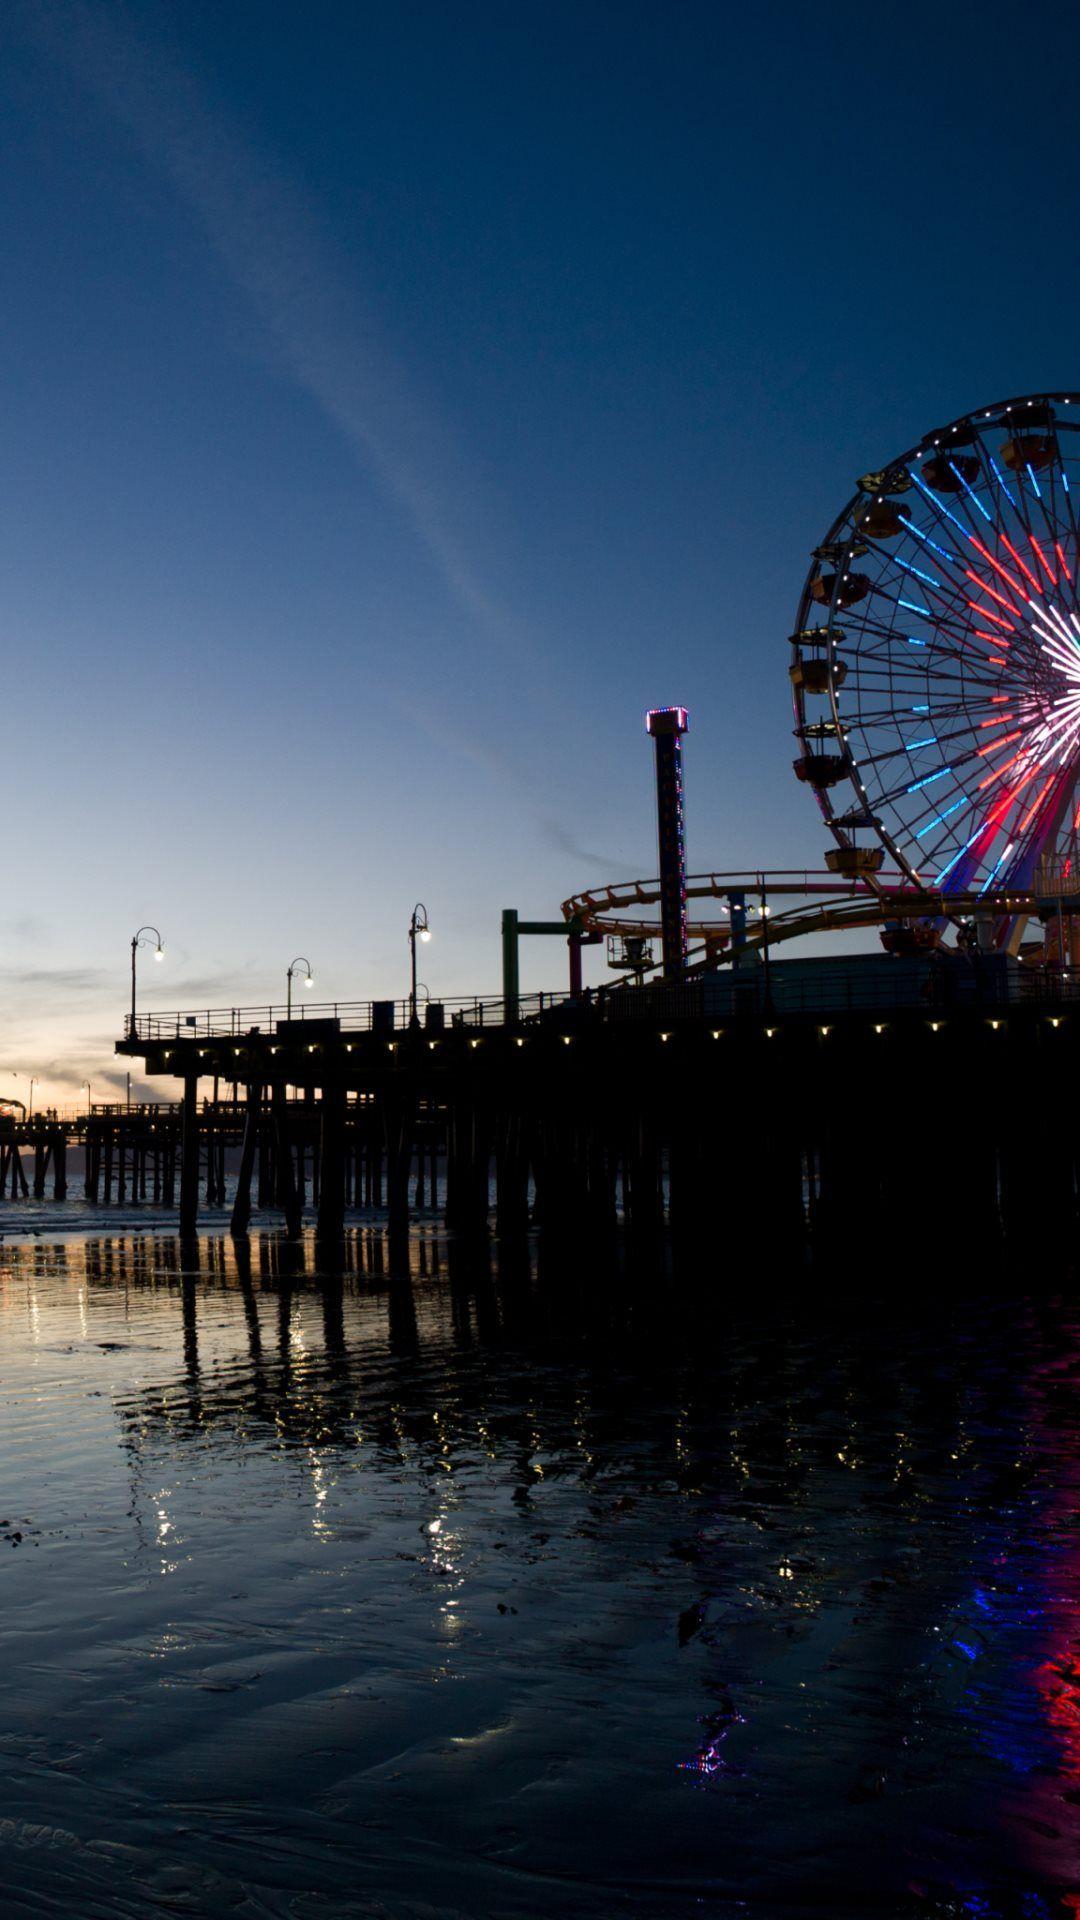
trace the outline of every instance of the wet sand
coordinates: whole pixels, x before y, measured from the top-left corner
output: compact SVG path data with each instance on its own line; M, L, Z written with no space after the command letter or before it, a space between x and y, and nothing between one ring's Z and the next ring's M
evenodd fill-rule
M351 1235L344 1276L316 1273L313 1250L256 1238L246 1263L222 1234L203 1234L195 1276L170 1233L79 1220L63 1240L43 1214L34 1240L15 1221L0 1247L0 1778L0 1886L6 1914L526 1918L564 1916L1059 1916L1080 1911L1080 1535L1076 1438L1080 1341L1073 1305L1008 1284L910 1297L901 1282L879 1283L873 1304L800 1280L796 1297L755 1283L736 1307L719 1248L681 1290L661 1271L630 1281L562 1255L490 1263L421 1228L410 1241L411 1280L389 1278L380 1234Z

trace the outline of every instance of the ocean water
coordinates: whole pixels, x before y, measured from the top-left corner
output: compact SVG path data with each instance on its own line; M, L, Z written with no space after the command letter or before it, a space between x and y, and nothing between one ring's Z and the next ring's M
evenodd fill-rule
M1080 1341L1072 1300L1014 1277L866 1272L857 1284L731 1270L720 1234L693 1273L606 1264L582 1250L469 1251L422 1227L392 1262L377 1228L351 1232L342 1273L318 1273L313 1245L256 1237L246 1256L212 1225L185 1256L168 1225L47 1207L6 1212L0 1260L0 1906L5 1915L381 1916L381 1920L633 1916L1061 1916L1080 1911Z

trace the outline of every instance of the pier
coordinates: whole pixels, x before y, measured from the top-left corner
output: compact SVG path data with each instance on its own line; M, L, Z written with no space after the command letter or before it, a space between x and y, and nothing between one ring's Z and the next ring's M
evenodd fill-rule
M691 1260L721 1232L725 1263L747 1268L767 1239L771 1259L871 1245L878 1235L983 1249L1039 1231L1067 1234L1076 1227L1080 1142L1064 1120L1066 1091L1080 1046L1080 1000L1071 981L989 965L983 973L863 955L819 973L812 993L798 963L774 962L767 999L761 968L742 982L734 971L664 984L520 1002L508 1021L502 1000L429 1007L424 1025L388 1003L355 1004L290 1022L271 1008L255 1023L246 1009L138 1018L116 1051L179 1088L180 1100L117 1120L135 1149L140 1124L155 1183L154 1126L163 1126L161 1199L177 1201L182 1232L195 1232L201 1197L223 1201L222 1147L240 1147L231 1227L243 1234L253 1215L279 1216L292 1237L313 1212L321 1242L339 1241L350 1209L384 1212L393 1235L419 1210L463 1235L516 1235L533 1227L577 1237L622 1232L646 1245L666 1231ZM213 1083L237 1089L228 1104L201 1098ZM146 1157L131 1176L143 1191ZM94 1122L106 1142L111 1122Z

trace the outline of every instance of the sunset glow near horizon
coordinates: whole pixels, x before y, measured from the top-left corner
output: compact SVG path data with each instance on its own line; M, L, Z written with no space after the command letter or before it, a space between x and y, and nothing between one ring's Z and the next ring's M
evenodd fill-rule
M310 957L313 1003L406 995L413 903L431 914L421 973L433 998L498 991L500 909L548 919L571 892L657 870L648 708L684 702L695 718L684 752L690 870L820 867L826 836L810 795L793 780L787 644L812 544L864 472L986 398L1077 386L1068 84L1078 37L1072 10L911 6L903 35L844 0L823 18L786 4L743 13L703 4L355 8L15 0L0 20L5 261L2 600L8 655L0 1096L69 1107L124 1091L127 1067L112 1054L130 1001L130 937L147 921L162 930L163 960L140 953L139 1003L148 1010L284 1002L290 958ZM558 942L522 945L523 989L565 984ZM1037 134L1022 116L974 114L970 101L998 95L1005 60L1017 97L1040 99ZM1002 220L1020 225L1040 296L1002 254ZM1043 635L1071 671L1072 634ZM602 949L588 952L587 979L605 978Z

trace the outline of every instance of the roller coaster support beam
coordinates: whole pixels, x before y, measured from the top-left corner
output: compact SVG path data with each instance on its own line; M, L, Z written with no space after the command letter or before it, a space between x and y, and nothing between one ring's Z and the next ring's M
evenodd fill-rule
M553 921L522 921L515 909L503 909L502 914L502 971L504 1018L508 1025L517 1019L520 1000L519 937L525 935L557 936L566 939L569 948L570 991L573 996L582 992L582 972L581 949L584 944L598 944L604 936L586 930L583 921L576 915L567 920Z
M646 716L646 730L654 740L655 750L660 888L660 907L663 971L665 979L676 980L683 976L687 961L687 911L685 838L682 770L682 736L688 729L687 709L678 706L650 710Z
M747 927L746 893L742 890L729 892L727 896L729 912L730 944L735 963L739 966L742 952L746 945Z

